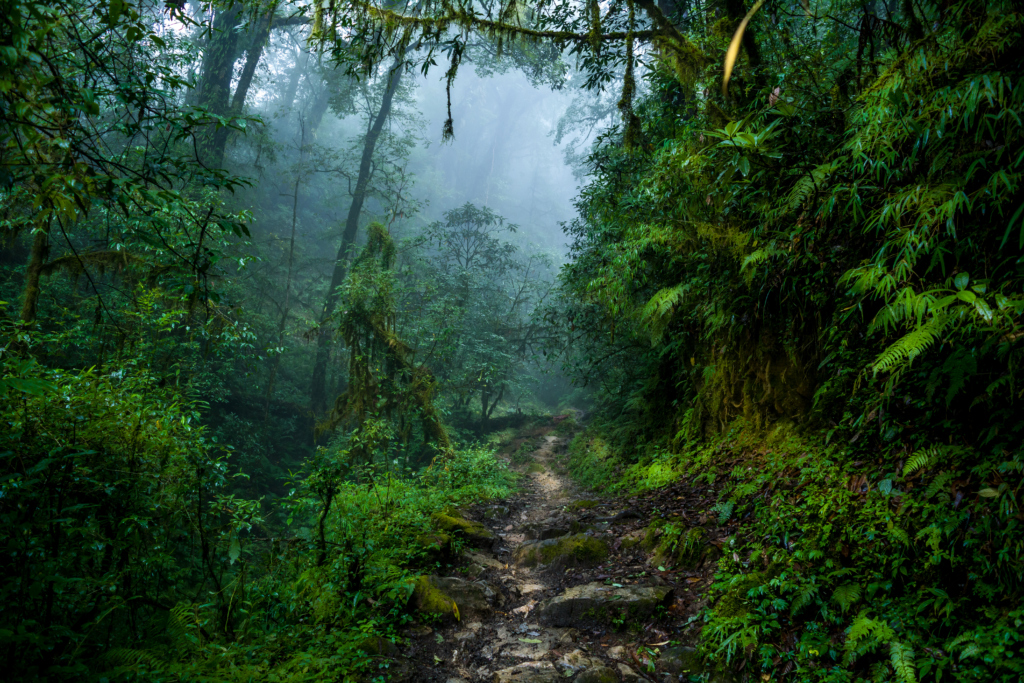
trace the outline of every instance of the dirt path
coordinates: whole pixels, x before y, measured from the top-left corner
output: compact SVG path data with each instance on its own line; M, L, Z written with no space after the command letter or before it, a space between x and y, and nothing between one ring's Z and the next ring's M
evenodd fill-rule
M693 651L683 647L667 658L665 648L685 642L689 632L666 624L677 623L698 605L685 576L651 570L640 543L648 523L647 514L630 508L630 501L599 501L569 480L561 466L568 440L549 433L540 435L530 462L513 468L524 474L520 493L507 502L460 511L466 520L481 522L495 534L494 541L463 553L465 564L436 579L460 610L459 619L426 620L408 630L409 645L404 654L412 667L405 680L444 683L525 683L647 681L684 681L678 659Z

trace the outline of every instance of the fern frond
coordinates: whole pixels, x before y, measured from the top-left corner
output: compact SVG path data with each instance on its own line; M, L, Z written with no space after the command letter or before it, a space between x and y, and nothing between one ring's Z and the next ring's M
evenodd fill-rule
M877 357L873 365L873 369L875 373L890 371L910 362L925 351L937 341L948 326L952 321L952 317L945 314L938 314L933 317L916 329L905 335L892 344L881 354Z
M833 593L831 600L839 605L844 614L854 605L858 602L862 594L861 585L850 583L838 587Z
M641 315L641 321L646 325L653 344L657 344L661 339L671 320L674 309L680 302L689 286L688 284L681 284L674 287L661 289L650 299L643 309Z
M920 449L912 454L905 465L903 475L905 477L928 466L938 454L938 448L933 447Z
M890 644L890 660L895 671L897 679L903 683L916 683L916 674L913 649L894 640Z

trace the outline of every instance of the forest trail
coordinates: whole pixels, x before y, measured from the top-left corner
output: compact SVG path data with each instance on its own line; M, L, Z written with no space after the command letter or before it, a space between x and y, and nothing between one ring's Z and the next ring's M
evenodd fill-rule
M405 680L444 683L550 683L569 680L579 683L612 683L618 681L676 681L697 664L693 649L685 646L696 633L685 620L700 607L700 590L709 580L709 567L688 572L658 571L642 549L650 516L644 509L658 501L596 499L567 476L564 463L569 438L553 435L550 427L533 434L536 446L525 463L512 466L523 475L519 494L507 500L457 511L467 520L484 524L494 535L492 543L478 542L446 576L430 578L458 607L458 621L450 616L439 623L428 618L406 630L408 645L401 658L394 658Z

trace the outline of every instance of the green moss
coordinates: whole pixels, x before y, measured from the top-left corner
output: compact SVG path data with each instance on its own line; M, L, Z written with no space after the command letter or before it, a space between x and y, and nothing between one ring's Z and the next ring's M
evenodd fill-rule
M417 610L425 613L446 616L454 616L455 603L449 596L439 589L430 581L430 577L425 575L415 578L412 597L412 603Z
M545 472L545 468L542 464L538 463L531 463L526 470L527 473L541 473Z
M579 500L570 504L566 507L567 511L574 512L572 511L589 510L601 504L597 501L591 500Z
M736 29L738 25L738 21L732 18L726 16L719 19L711 28L711 35L717 38L731 39L735 33Z
M494 534L481 523L439 512L431 515L431 518L435 526L445 532L452 533L458 533L464 536L468 539L476 541L491 541L495 538Z
M692 568L699 564L703 556L707 532L701 527L691 527L681 535L676 543L674 557L677 565L686 568Z
M642 543L642 539L634 537L626 537L621 540L620 547L621 549L626 550L630 549L639 545Z
M449 561L455 557L455 548L452 542L452 538L449 534L442 532L433 532L431 533L421 534L416 537L416 542L425 549L427 559L432 562L438 562Z
M658 539L663 533L663 529L666 523L665 520L654 520L647 528L643 539L640 543L645 550L651 551L656 549L659 543Z
M595 564L606 558L609 553L608 545L593 537L581 535L558 538L556 543L540 547L540 558L543 563L547 564L559 558L572 558L579 564Z

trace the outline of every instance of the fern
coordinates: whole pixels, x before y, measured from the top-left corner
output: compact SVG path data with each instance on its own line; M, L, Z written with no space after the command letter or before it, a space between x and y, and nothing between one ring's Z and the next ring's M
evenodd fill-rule
M902 683L916 683L916 678L914 656L913 650L909 647L895 640L890 643L890 660L898 680Z
M641 312L641 320L646 325L653 344L659 343L672 318L673 310L680 302L689 286L688 284L681 284L674 287L661 289L650 299Z
M890 371L904 364L909 363L937 341L952 321L951 317L945 314L938 314L916 329L905 335L889 346L874 362L873 369L875 373Z
M833 594L831 600L839 605L844 614L861 599L862 590L860 585L853 583L849 583L841 586L836 589Z
M902 476L906 477L928 466L938 454L938 448L934 447L921 449L912 454L905 464Z

